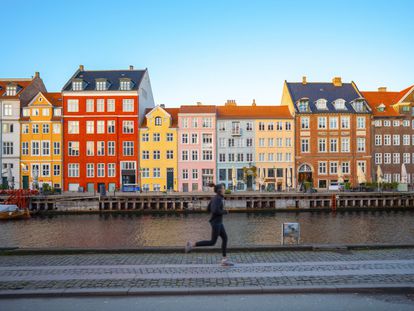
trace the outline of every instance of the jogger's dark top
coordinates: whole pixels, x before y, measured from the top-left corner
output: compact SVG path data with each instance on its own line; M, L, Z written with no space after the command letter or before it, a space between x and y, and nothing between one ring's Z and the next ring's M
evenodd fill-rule
M223 257L226 257L227 242L228 238L223 224L223 215L228 213L224 209L224 198L217 194L212 199L209 203L208 207L208 211L211 213L211 217L209 221L212 228L212 235L211 240L200 241L195 244L196 247L207 246L211 246L215 245L219 236L221 237L222 241L222 253Z

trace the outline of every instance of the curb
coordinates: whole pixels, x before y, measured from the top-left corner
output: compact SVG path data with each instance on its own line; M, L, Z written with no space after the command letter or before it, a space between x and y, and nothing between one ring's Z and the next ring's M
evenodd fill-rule
M153 247L131 248L44 248L36 248L0 247L0 256L15 255L67 255L86 254L166 254L183 253L183 247ZM236 246L228 248L228 252L267 252L290 251L327 251L342 252L354 250L370 250L393 249L414 249L414 244L361 244L339 245L334 245L324 244L320 245L281 245L245 246ZM219 252L219 248L214 247L210 248L194 249L192 253L214 253Z
M295 286L261 287L262 286L253 287L231 288L227 287L205 288L161 288L157 289L149 288L124 288L102 289L78 289L26 290L20 290L0 291L0 299L15 298L51 298L97 296L163 296L186 295L221 295L252 294L304 294L361 293L414 293L414 284L405 284L397 285L393 284L385 285L371 285L347 286L305 286L301 287Z

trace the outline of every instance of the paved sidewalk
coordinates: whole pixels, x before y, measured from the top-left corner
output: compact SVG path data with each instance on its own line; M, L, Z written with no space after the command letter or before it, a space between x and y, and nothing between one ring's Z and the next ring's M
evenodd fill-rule
M326 251L238 252L230 255L236 266L229 268L219 266L220 256L214 253L174 254L104 254L0 256L0 297L28 296L33 295L62 296L94 294L99 295L130 295L175 294L240 293L310 292L337 292L379 290L410 291L414 290L414 249L384 249L380 250L364 250L340 252Z

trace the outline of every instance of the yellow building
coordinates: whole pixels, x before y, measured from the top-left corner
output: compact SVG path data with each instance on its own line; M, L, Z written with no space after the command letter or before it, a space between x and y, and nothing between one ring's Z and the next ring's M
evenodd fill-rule
M21 181L22 187L26 189L34 187L37 178L38 185L41 189L45 183L52 187L61 189L62 185L62 106L61 93L45 93L39 92L26 107L22 107L21 128Z
M265 116L257 114L255 121L255 155L257 172L256 173L256 189L264 189L281 191L293 187L294 183L294 120L287 106L268 106L270 107L259 107L265 110ZM258 106L253 108L257 110Z
M163 191L172 190L177 191L178 185L177 176L177 158L178 154L177 149L177 123L178 108L165 108L162 106L158 106L152 109L147 109L145 117L139 131L140 139L139 150L140 148L140 167L141 177L140 182L141 188L145 191Z

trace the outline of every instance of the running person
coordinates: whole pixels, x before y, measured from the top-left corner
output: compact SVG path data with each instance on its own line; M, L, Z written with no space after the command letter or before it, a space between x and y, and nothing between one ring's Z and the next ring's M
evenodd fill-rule
M200 241L195 243L195 244L190 241L187 242L185 249L186 253L190 252L193 247L198 247L211 246L215 245L219 236L221 237L222 241L222 245L221 245L223 257L221 263L222 266L233 266L234 264L230 262L227 258L227 243L228 239L223 223L223 215L228 213L228 211L224 210L224 185L222 184L214 185L213 183L214 191L216 194L210 201L207 208L211 215L209 222L212 228L212 235L211 240Z

